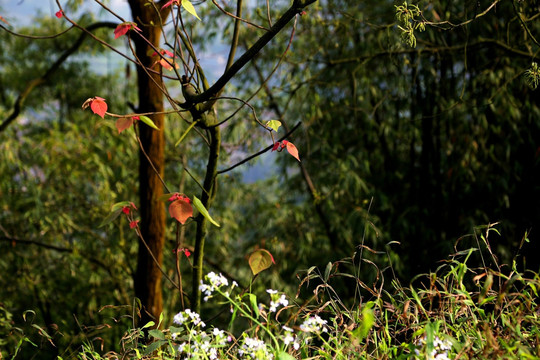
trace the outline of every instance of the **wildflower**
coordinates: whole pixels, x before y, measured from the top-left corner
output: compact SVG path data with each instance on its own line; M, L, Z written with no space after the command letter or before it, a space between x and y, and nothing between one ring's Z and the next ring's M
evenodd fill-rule
M323 332L327 332L327 326L326 328L327 321L322 319L318 315L314 315L316 316L310 317L304 321L304 323L300 325L300 329L305 332L314 332L318 333L322 331Z
M238 353L241 358L256 359L273 359L273 354L270 353L264 341L252 338L245 337L243 342L241 346L238 350Z
M269 311L271 312L275 312L280 305L286 306L288 305L288 301L285 296L283 293L277 301L271 301L270 303L270 307Z
M178 346L178 349L177 349L179 353L183 353L186 349L186 345L188 345L184 342Z
M433 345L434 349L432 350L430 354L427 354L427 360L449 360L448 352L452 347L451 343L447 340L443 340L436 336L433 341ZM424 336L416 341L416 345L421 348L424 348L426 345L426 337ZM417 348L415 352L417 356L421 356L421 351Z
M196 326L204 327L207 325L200 319L200 315L195 312L191 311L190 309L186 309L186 310L175 315L173 319L173 322L179 325L181 325L190 321Z
M201 279L201 283L199 286L199 290L205 295L204 299L205 303L211 296L214 291L218 288L224 285L228 287L228 280L221 273L218 275L213 272L209 272L205 277L209 284L205 284Z

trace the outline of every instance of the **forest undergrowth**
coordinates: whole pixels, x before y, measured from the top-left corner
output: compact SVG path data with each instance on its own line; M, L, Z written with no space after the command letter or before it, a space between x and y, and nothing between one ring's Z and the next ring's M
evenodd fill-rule
M116 351L103 352L111 344L104 344L99 331L110 331L111 325L95 326L74 352L61 354L57 359L275 359L283 360L304 359L540 359L540 309L538 301L540 278L537 272L517 270L517 256L511 265L500 265L488 241L489 232L498 231L490 225L474 238L478 246L456 252L441 262L436 271L416 276L409 286L403 286L396 277L382 281L382 277L392 273L371 264L377 275L377 286L369 286L355 273L361 260L357 255L328 265L323 271L313 267L304 272L297 294L285 294L273 288L258 296L218 273L208 273L200 287L205 303L215 305L212 318L206 318L188 309L178 312L173 319L160 318L158 324L151 322L139 328L132 326L124 332ZM3 343L2 355L7 359L16 359L22 347L33 347L38 359L41 346L54 346L53 341L44 328L35 325L34 338L17 328L8 329L4 320L3 332L10 335ZM356 293L352 301L343 299L333 284L345 281ZM226 327L214 325L217 314L227 316ZM312 294L305 300L300 300L300 292ZM525 234L522 244L528 240ZM33 315L30 310L25 316ZM479 266L472 266L478 260Z

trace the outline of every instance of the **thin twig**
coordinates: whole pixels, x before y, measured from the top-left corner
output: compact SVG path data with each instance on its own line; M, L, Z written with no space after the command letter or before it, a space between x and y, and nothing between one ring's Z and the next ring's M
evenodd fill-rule
M272 144L260 151L247 157L234 165L228 168L218 171L217 174L220 174L225 173L232 170L237 167L255 158L272 149L274 145L275 144ZM301 122L299 122L288 132L277 141L281 141L285 139L297 129L301 124Z

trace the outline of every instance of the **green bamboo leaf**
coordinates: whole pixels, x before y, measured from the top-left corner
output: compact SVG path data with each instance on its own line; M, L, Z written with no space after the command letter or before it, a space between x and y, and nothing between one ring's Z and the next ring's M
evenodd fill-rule
M98 227L102 227L107 225L111 223L121 214L122 210L122 208L121 208L119 209L118 209L109 213L105 219L103 219L103 220Z
M139 119L146 124L151 127L157 130L159 130L159 129L155 124L149 117L142 115L138 117L140 118Z
M219 223L216 222L210 215L205 207L199 199L195 196L193 196L193 204L202 215L215 226L220 227Z
M191 2L188 0L182 0L182 2L181 3L185 10L194 16L198 19L202 21L197 14L195 9Z

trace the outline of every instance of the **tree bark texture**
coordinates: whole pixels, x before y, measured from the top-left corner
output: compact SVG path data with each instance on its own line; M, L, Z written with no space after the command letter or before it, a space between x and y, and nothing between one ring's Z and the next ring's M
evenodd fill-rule
M164 175L164 114L155 114L150 117L160 130L155 130L144 124L139 124L139 133L142 146L154 166L152 166L142 151L139 151L139 169L140 225L141 235L159 264L162 265L165 236L165 206L158 198L164 193L160 177ZM139 238L139 244L137 268L134 278L135 296L140 299L143 308L141 319L143 325L151 320L158 319L163 309L162 288L162 273L143 242ZM153 51L150 45L137 34L131 33L131 39L135 45L136 55L142 66L137 66L138 84L138 112L162 112L164 108L162 91L159 87L162 83L161 74L146 70L159 60L158 56L149 56ZM144 5L146 1L140 0L130 0L129 4L131 9L133 20L142 31L142 35L155 47L159 48L162 31L159 26L152 26L149 24L160 24L160 19L157 10L161 7L156 2L156 8ZM161 12L161 19L166 19L169 10ZM159 63L151 69L159 71Z

